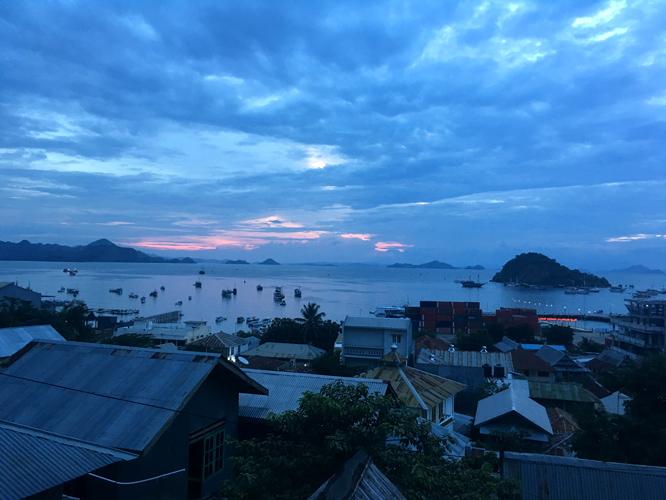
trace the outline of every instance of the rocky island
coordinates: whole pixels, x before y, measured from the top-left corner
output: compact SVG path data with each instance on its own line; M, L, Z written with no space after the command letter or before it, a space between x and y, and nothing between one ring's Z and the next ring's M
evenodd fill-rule
M520 254L506 263L500 272L496 273L491 281L502 283L523 283L541 286L573 286L578 287L582 286L593 287L610 287L610 283L605 278L596 276L592 274L570 269L562 265L542 254L533 252Z

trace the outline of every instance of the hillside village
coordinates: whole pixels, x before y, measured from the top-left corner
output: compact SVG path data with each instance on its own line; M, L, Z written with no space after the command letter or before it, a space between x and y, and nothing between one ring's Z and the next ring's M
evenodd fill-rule
M614 329L602 345L576 335L571 328L543 324L534 309L508 308L483 312L478 302L421 301L419 306L368 317L348 316L341 324L327 320L317 304L307 303L300 318L281 319L231 334L202 322L180 322L177 313L141 318L122 325L77 303L60 310L44 310L39 292L0 282L0 439L4 452L0 458L2 499L253 498L272 498L272 486L284 498L510 498L538 499L662 497L666 488L666 462L661 453L665 440L666 301L650 298L629 300L626 314L611 318ZM400 471L399 463L433 474L427 481ZM327 449L335 435L341 441Z

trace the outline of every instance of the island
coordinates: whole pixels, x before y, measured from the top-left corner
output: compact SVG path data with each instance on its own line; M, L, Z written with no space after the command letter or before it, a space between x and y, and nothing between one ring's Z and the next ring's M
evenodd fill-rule
M280 265L280 264L271 258L269 258L265 260L257 264L262 265Z
M403 268L426 269L461 269L446 263L441 262L439 261L435 260L430 262L416 265L407 263L397 263L386 266L389 268ZM485 267L478 265L474 266L468 266L463 269L478 270L483 270Z
M543 286L563 287L568 286L609 288L610 284L605 278L575 270L570 269L562 265L542 254L533 252L520 254L506 263L501 270L492 278L491 282L525 284Z
M35 261L58 262L113 262L136 263L196 263L189 257L181 259L168 259L156 256L152 256L129 247L123 247L116 245L107 239L101 239L84 246L76 246L72 247L54 244L33 244L26 240L16 243L0 241L0 261Z
M641 265L634 265L627 268L611 271L615 273L636 274L665 274L663 270L657 269L651 269L645 266Z
M224 263L226 264L245 265L249 265L249 263L247 261L243 260L228 260Z

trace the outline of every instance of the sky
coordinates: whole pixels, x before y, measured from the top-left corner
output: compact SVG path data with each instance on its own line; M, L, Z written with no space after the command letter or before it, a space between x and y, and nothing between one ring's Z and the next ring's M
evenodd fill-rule
M203 259L244 259L251 263L271 258L283 263L319 262L420 263L437 260L457 266L480 264L495 269L521 252L538 251L567 266L585 269L616 269L638 264L666 270L666 1L650 1L316 1L9 1L0 2L0 233L1 241L84 245L101 238L157 255Z

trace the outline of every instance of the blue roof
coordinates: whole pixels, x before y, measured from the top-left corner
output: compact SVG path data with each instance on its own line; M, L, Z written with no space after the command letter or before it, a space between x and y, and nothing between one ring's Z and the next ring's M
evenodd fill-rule
M123 460L133 460L137 455L97 446L24 427L0 421L0 490L0 500L21 499L59 485L110 464Z
M215 367L229 371L242 390L263 394L266 390L245 375L235 366L221 359L219 354L188 353L72 342L57 343L39 342L30 344L12 358L6 368L0 371L0 419L100 445L136 451L145 451L157 438Z
M650 499L664 499L666 490L666 468L660 467L604 462L567 457L561 457L533 454L505 452L503 468L504 476L521 481L522 497L528 499L567 500L572 499L601 500L623 500L631 498Z

